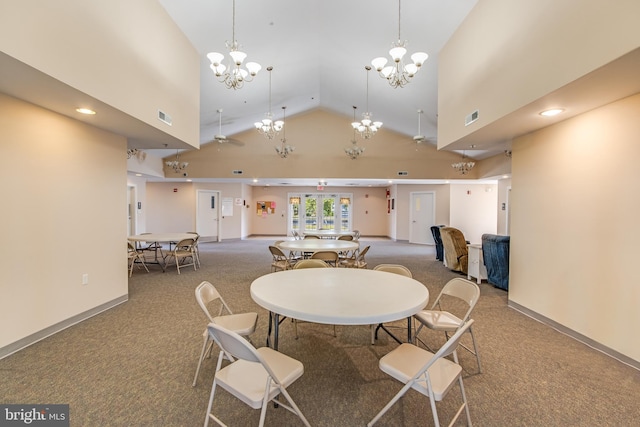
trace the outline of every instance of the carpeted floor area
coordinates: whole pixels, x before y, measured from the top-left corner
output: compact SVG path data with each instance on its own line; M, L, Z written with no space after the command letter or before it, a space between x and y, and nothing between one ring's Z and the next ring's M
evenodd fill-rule
M276 237L217 243L200 243L202 269L184 269L179 276L173 268L162 274L160 267L150 266L150 273L136 268L129 282L129 301L1 360L0 403L69 403L71 426L196 426L203 425L216 357L204 361L197 387L191 386L207 320L195 302L194 289L204 279L213 283L234 311L258 311L258 328L251 341L258 346L265 344L268 313L252 301L248 290L253 279L270 272L271 256L266 248ZM627 426L639 424L640 372L507 307L507 293L483 282L482 295L472 317L482 359L483 374L476 374L475 358L465 351L459 351L462 365L467 369L464 380L473 421L476 426ZM364 426L402 386L378 369L378 359L398 345L383 333L374 347L369 342L369 326L338 326L335 338L331 326L306 323L299 324L300 339L294 340L292 323L286 320L281 327L280 351L302 361L305 373L288 391L313 426ZM371 245L367 258L369 268L381 263L402 263L429 289L432 301L449 278L458 277L436 261L434 247L364 238L361 245ZM433 424L428 399L412 390L376 424L380 426L424 426ZM216 412L230 426L257 426L259 414L222 391L216 399ZM282 408L268 408L266 426L301 426L297 417ZM443 423L451 417L460 399L456 388L438 408ZM428 330L420 336L435 348L444 342L443 336Z

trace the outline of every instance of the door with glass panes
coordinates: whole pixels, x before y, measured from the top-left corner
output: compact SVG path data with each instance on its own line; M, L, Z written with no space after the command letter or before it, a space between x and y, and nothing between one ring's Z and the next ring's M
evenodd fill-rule
M308 193L306 194L289 194L289 229L294 230L301 234L306 232L325 231L351 231L351 224L352 194L336 194Z

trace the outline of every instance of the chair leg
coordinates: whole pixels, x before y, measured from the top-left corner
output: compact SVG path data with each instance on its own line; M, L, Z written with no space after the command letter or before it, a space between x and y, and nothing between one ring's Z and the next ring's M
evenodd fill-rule
M207 334L203 339L204 341L201 353L199 359L193 382L192 387L195 387L197 382L198 377L200 368L203 361L205 357L207 351L207 347L209 339Z
M408 382L402 388L380 411L367 425L367 427L372 427L391 407L410 389L413 384L413 380Z
M473 331L472 327L470 327L469 330L470 334L471 334L474 351L473 353L475 354L477 360L478 368L479 373L482 373L482 369L481 365L480 356L478 350L477 345Z

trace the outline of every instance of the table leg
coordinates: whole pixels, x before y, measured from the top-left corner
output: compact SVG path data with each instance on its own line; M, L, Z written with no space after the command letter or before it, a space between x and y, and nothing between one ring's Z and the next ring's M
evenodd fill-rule
M278 350L279 332L279 322L280 324L279 314L275 313L274 314L274 321L275 319L274 326L274 344L273 349L277 351Z
M269 314L269 318L268 331L266 342L267 347L271 347L271 339L270 341L271 336L273 320L273 314L270 310Z

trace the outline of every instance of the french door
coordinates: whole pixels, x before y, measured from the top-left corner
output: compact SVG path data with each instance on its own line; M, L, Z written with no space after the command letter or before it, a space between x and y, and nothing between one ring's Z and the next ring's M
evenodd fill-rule
M319 231L351 231L352 211L352 194L337 194L309 193L307 194L289 194L289 229L294 230L300 233Z

